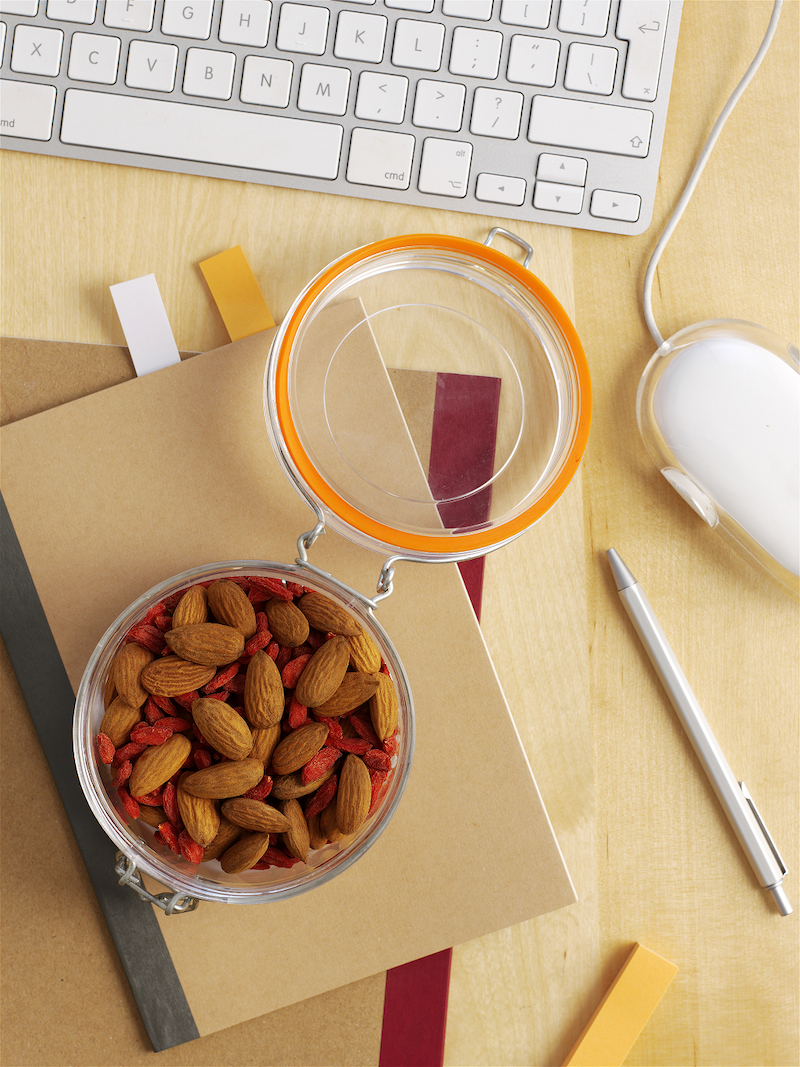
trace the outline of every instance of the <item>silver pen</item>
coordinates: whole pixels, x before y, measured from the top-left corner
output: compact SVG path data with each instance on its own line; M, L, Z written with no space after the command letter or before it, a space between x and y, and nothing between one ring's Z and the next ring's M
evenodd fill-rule
M606 553L621 600L676 711L699 759L761 886L772 893L781 915L791 914L792 907L782 887L782 883L787 872L786 867L744 783L737 781L682 670L643 590L615 550L610 548Z

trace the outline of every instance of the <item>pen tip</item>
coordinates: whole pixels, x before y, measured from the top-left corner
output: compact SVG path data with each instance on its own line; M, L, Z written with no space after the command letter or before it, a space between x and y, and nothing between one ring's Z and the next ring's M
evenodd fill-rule
M607 550L606 554L616 585L619 592L636 584L636 580L615 549L612 548Z

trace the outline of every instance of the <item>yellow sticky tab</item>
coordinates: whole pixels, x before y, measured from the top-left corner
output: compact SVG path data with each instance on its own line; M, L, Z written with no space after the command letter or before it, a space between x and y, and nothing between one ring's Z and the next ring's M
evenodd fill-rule
M652 951L637 943L565 1061L562 1067L621 1067L637 1039L678 970L677 966Z
M241 247L235 246L204 261L199 264L232 341L251 336L275 325L255 277Z

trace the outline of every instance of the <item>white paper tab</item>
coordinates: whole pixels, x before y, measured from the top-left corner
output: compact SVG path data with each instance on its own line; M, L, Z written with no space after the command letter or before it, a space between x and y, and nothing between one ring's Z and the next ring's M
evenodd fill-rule
M181 361L154 274L150 274L109 287L137 375L140 376Z

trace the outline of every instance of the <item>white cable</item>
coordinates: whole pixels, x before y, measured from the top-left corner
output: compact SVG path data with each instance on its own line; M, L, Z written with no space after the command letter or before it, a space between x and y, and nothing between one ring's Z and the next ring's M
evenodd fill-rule
M724 125L744 91L760 65L770 45L776 29L782 6L783 0L775 0L770 21L764 38L750 66L732 94L719 116L704 147L680 199L661 236L652 255L646 271L643 288L643 309L648 328L657 346L660 347L664 341L655 322L652 309L652 286L656 268L664 249L679 221L692 195Z

